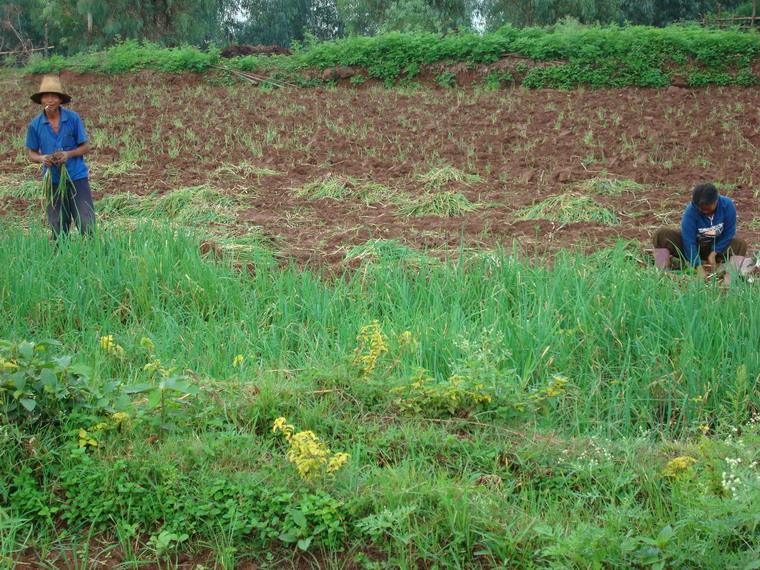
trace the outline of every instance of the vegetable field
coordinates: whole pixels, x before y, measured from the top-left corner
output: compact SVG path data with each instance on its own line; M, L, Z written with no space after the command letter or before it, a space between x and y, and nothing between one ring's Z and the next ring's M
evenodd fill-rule
M42 222L42 184L23 147L26 125L38 110L28 99L39 78L6 71L0 77L0 225L0 560L0 565L33 568L756 568L760 553L760 321L758 284L736 279L728 287L653 270L646 248L656 227L677 225L693 184L711 180L738 205L740 234L755 252L760 246L760 94L756 88L553 90L355 86L269 89L228 82L223 75L141 73L113 76L62 74L94 145L88 157L99 225L96 235L52 245Z

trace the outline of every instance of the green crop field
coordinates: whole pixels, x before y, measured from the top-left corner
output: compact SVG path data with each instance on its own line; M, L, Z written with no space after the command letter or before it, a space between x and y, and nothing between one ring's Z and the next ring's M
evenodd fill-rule
M623 89L576 94L524 90L451 94L448 88L361 86L364 99L329 87L314 93L226 84L217 75L64 76L86 94L74 102L91 129L97 231L52 242L41 220L41 182L23 154L23 129L35 110L21 97L36 80L14 71L0 74L0 91L10 103L0 114L9 127L0 139L0 479L0 568L336 568L706 568L760 568L760 288L749 279L703 282L688 272L660 272L652 267L644 238L663 222L676 223L694 177L710 175L739 206L741 233L757 248L757 95L736 85L682 95ZM330 67L394 42L432 64L425 34L350 39L298 55L297 64ZM497 54L498 37L548 59L565 57L592 73L572 50L613 32L595 27L555 54L549 32L504 30L483 40ZM701 53L705 63L739 46L729 83L737 84L758 52L757 35L717 31L731 41ZM647 41L697 46L695 28L637 31ZM588 80L554 84L571 71L538 67L533 76L554 80L526 87L571 87ZM451 106L473 125L435 122ZM392 67L368 75L390 85L398 79ZM474 35L437 47L467 51ZM455 145L468 125L475 134L463 153ZM525 124L497 117L513 108L527 117ZM668 119L678 137L660 138L656 130ZM697 137L700 120L719 135ZM683 62L697 70L699 58L690 52ZM67 63L102 61L88 53ZM494 110L489 118L478 115L477 105ZM143 49L123 43L121 55Z

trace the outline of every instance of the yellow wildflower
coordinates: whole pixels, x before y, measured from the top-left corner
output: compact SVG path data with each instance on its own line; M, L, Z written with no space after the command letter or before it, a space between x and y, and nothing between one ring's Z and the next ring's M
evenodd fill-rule
M278 431L282 431L285 438L286 438L289 442L295 430L294 425L287 424L286 418L280 417L275 420L272 430L273 433L277 433Z
M673 479L677 479L687 475L693 465L697 464L697 460L689 456L679 456L670 461L665 467L662 472L663 476Z
M88 431L83 428L81 428L78 433L79 445L80 448L87 447L87 446L96 447L98 446L98 442Z
M328 476L332 476L347 462L349 455L345 453L332 453L328 447L311 431L295 432L294 426L288 423L284 417L279 417L275 421L272 429L273 433L282 432L289 444L289 449L286 454L287 459L296 466L300 476L307 481L313 481Z
M380 328L379 322L375 320L368 325L362 327L358 336L357 335L358 346L354 351L354 363L359 365L361 376L367 376L373 372L381 355L388 352L387 341Z
M545 395L548 397L554 397L562 395L568 382L567 378L561 375L556 374L552 376L552 380L549 384L545 389Z
M114 427L119 427L123 425L129 425L131 419L128 413L122 412L117 412L111 415L111 421Z
M412 332L407 330L401 333L398 338L399 346L403 348L408 346L410 347L415 344L415 340Z
M241 354L239 354L234 357L233 362L233 367L238 367L242 365L244 361L244 356Z
M329 461L327 467L327 471L330 475L336 472L345 464L346 464L350 456L346 453L342 452L339 452L334 454L332 458Z
M155 359L148 363L143 366L143 370L147 372L157 372L163 377L167 377L171 375L177 368L164 368L160 360L159 359Z
M118 344L114 341L113 335L100 336L99 342L102 349L107 353L118 358L124 358L126 354L124 349Z
M11 360L5 360L4 358L0 357L0 369L7 370L14 370L18 369L18 365L13 361Z
M148 337L145 336L140 339L139 343L141 347L145 348L148 352L152 354L155 350L155 346L152 340Z

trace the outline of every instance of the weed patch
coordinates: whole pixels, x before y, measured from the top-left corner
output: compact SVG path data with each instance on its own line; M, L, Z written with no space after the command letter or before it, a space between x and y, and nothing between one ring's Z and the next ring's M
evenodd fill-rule
M451 217L460 216L466 213L474 211L478 209L480 205L472 202L459 192L426 192L420 195L410 198L399 207L401 213L408 216L428 216Z
M631 192L639 192L645 190L646 187L632 180L624 179L594 178L583 182L580 186L581 189L587 192L600 195L616 196Z
M551 197L533 206L527 207L516 212L516 218L520 220L532 220L543 219L563 223L592 222L607 225L618 225L620 221L617 215L600 205L592 197L569 193Z

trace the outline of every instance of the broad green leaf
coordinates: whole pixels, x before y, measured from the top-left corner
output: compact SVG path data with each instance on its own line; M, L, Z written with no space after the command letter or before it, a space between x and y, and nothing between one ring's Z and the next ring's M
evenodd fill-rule
M127 387L123 390L127 394L139 394L148 392L154 389L155 385L144 383L143 384L139 384Z
M29 360L33 358L35 345L29 342L23 342L19 344L19 354L25 359Z
M656 539L657 547L664 548L668 544L674 533L672 526L668 525L661 530Z
M35 400L27 398L23 398L19 399L20 404L28 411L31 412L37 407L37 403Z
M152 408L158 407L161 403L162 398L162 394L160 390L157 389L150 392L148 396L148 406Z
M54 389L58 384L58 378L56 374L51 369L47 368L41 371L40 376L40 381L43 387L48 388Z
M283 542L287 543L291 543L295 542L298 538L291 532L287 532L289 533L283 533L278 536L278 539Z
M304 528L307 526L307 521L305 516L300 510L296 509L292 509L289 511L293 520L299 527Z
M67 368L71 365L72 357L67 355L66 356L58 357L53 359L53 363L54 361L59 367L63 368Z
M308 550L312 540L312 536L307 538L298 540L297 545L298 548L304 551Z
M88 378L92 376L92 367L82 364L74 364L69 368L69 372L75 375L84 377Z

